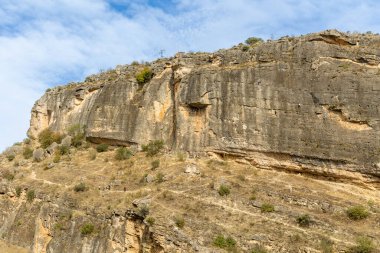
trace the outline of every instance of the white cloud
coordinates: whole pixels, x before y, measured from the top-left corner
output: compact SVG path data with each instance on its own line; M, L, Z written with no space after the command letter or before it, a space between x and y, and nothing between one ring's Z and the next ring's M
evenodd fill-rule
M210 51L231 46L240 42L250 36L258 36L266 38L310 32L336 27L343 30L380 31L380 26L378 20L380 5L377 1L363 1L341 0L334 1L256 0L177 0L166 3L156 0L137 0L133 1L123 0L28 0L0 0L0 87L2 96L0 100L0 150L11 144L24 138L29 122L29 112L34 102L49 86L73 80L83 79L85 75L120 64L124 64L136 60L149 60L157 57L160 49L165 49L168 56L178 51ZM125 8L121 10L113 9L114 4ZM153 6L163 6L168 8L162 9Z

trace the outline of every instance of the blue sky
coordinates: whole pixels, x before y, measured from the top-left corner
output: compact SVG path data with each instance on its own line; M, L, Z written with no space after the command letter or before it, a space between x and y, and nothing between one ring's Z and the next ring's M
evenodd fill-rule
M29 125L30 111L34 103L48 87L83 80L85 76L94 73L136 60L152 60L158 57L160 49L165 50L165 56L172 56L178 51L214 51L220 48L227 48L244 41L248 37L276 38L286 35L297 35L334 28L344 31L380 32L380 1L334 0L335 1L313 0L298 1L292 0L175 0L168 1L146 0L0 0L0 84L1 88L0 111L0 150L24 138Z

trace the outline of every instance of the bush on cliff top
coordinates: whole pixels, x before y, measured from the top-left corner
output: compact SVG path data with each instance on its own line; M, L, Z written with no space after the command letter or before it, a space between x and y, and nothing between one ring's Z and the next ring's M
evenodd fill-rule
M249 45L253 45L260 42L264 42L263 41L261 38L255 37L248 37L250 38L246 39L245 43Z

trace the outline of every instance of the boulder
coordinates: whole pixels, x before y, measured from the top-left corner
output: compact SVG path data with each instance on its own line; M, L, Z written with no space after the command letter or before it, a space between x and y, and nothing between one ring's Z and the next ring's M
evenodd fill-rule
M53 142L46 150L47 153L51 155L54 153L58 146L59 145L55 142Z
M33 159L38 162L39 162L45 159L45 150L41 148L39 148L33 151Z
M198 168L195 164L191 164L187 165L185 169L185 173L192 175L196 175L200 174L200 172Z
M72 138L71 136L67 136L63 138L61 144L62 146L69 147L72 145Z

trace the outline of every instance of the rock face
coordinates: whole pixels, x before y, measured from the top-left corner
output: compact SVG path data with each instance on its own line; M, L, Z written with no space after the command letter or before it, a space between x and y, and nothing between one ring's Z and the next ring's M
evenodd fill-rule
M85 127L87 139L96 142L106 142L123 145L134 144L144 144L151 140L162 139L169 148L195 152L212 152L244 157L265 166L273 160L280 161L278 166L305 166L322 168L327 165L334 168L357 171L379 176L380 170L374 165L380 163L380 35L349 35L334 30L298 37L286 37L252 46L246 51L242 45L212 53L179 53L173 58L161 59L149 64L154 73L153 80L140 86L133 77L143 66L123 66L109 72L87 78L85 82L51 89L33 106L29 136L34 137L46 127L63 132L71 125L78 123Z
M17 245L35 253L58 252L102 252L106 253L125 252L163 252L162 248L158 245L148 227L143 223L142 218L133 213L115 214L109 217L100 216L93 215L89 218L83 217L72 218L73 210L63 207L57 207L57 205L45 203L38 203L32 206L28 203L15 203L11 201L6 201L2 199L2 212L0 215L3 221L1 225L0 234L3 239L14 245ZM90 233L85 234L82 230L83 224L91 224L101 232L95 230Z

